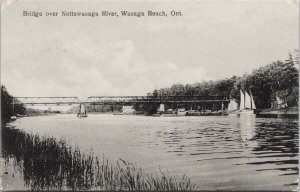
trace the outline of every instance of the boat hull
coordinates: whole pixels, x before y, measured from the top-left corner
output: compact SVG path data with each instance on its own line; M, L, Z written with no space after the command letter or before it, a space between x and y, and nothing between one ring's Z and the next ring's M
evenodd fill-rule
M77 117L82 118L84 118L88 116L87 114L77 114Z
M235 110L233 111L229 111L227 114L230 116L234 116L238 115L240 111L239 110Z
M242 110L238 113L241 114L254 115L254 110Z

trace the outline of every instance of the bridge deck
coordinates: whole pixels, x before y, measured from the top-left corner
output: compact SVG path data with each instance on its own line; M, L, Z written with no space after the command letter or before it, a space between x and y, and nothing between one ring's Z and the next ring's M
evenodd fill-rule
M159 97L155 96L90 96L85 101L81 101L76 97L15 97L12 104L16 104L39 105L64 105L81 104L83 103L88 104L99 105L103 104L106 105L116 105L137 104L158 104L160 103L165 104L172 103L176 104L193 103L197 104L204 103L209 103L230 102L227 98L223 96L163 96Z

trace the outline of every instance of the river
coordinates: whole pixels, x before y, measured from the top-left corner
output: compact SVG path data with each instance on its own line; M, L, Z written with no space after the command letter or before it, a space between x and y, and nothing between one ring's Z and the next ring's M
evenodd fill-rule
M73 114L63 114L63 115L24 117L12 122L7 126L41 137L55 138L65 140L71 146L78 146L83 153L92 153L99 157L103 155L113 161L120 158L136 163L144 172L154 174L161 169L176 175L185 174L202 190L214 190L218 189L227 190L292 190L297 187L298 169L298 119L266 118L258 118L249 115L239 116L163 117L102 114L91 114L86 118L78 118ZM31 189L24 185L24 178L22 170L14 168L14 161L6 163L2 173L4 189Z

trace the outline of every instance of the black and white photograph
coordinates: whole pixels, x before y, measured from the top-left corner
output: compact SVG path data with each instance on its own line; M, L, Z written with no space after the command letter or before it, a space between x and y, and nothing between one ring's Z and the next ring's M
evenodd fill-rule
M0 191L299 191L299 175L299 103L299 0L173 0L2 0L1 5L1 64L1 128Z

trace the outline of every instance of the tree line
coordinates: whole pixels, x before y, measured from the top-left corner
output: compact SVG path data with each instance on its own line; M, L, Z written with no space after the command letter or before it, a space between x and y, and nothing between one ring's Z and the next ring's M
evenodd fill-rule
M12 105L13 101L13 96L9 94L5 86L2 85L1 88L1 119L2 123L4 123L8 122L11 116L15 116L17 114L21 115L25 115L26 113L26 109L24 105Z
M193 84L174 84L170 87L158 89L154 90L151 94L158 97L165 95L180 95L184 96L195 95L207 96L214 95L220 95L229 97L238 102L240 101L240 90L250 92L253 96L256 105L258 109L267 109L272 107L277 98L283 101L285 107L298 107L299 81L299 69L298 71L299 60L293 58L292 54L289 54L289 58L285 61L281 61L279 60L260 68L254 70L249 74L245 74L241 77L235 76L215 81L207 81L197 82Z
M240 90L251 92L253 96L257 109L267 109L271 108L278 98L282 101L285 107L298 107L299 83L299 59L294 59L291 53L286 61L281 61L279 60L260 68L254 70L249 74L245 74L241 77L235 76L214 81L207 81L197 82L193 84L174 84L170 87L158 89L155 90L150 94L158 97L162 95L190 96L191 95L208 96L215 95L226 96L234 100L239 103L240 99ZM26 114L26 109L24 105L12 105L13 96L9 94L6 88L2 84L1 89L1 119L3 123L9 121L10 117L18 114L22 115ZM122 106L117 105L115 106L88 106L87 109L90 112L97 112L120 111ZM155 107L146 105L134 106L140 111L147 111L152 114L155 110Z

